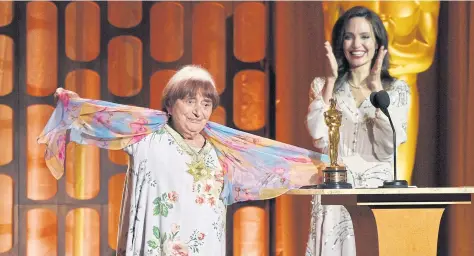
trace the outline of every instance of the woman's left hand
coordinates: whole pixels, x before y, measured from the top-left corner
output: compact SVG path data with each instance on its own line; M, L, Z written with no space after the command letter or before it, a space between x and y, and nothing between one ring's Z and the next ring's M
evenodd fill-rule
M372 69L371 70L369 75L367 79L367 83L370 90L374 92L377 92L383 89L381 79L381 71L384 58L387 52L388 51L382 45L379 49L376 61Z

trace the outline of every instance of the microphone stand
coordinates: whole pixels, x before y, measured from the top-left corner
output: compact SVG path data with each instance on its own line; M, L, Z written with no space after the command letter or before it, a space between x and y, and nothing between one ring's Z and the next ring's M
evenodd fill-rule
M383 182L383 186L380 186L380 188L407 188L409 183L405 180L397 180L397 163L396 165L397 159L396 136L396 132L391 118L387 108L380 108L383 113L388 117L390 125L392 130L393 136L394 162L393 161L394 169L394 180L388 180Z

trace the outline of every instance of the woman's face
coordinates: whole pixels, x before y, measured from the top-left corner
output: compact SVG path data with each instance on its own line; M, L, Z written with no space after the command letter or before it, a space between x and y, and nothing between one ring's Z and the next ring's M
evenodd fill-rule
M344 54L351 68L357 68L366 65L370 65L375 53L376 47L377 47L375 38L371 24L363 17L355 17L351 19L347 25L346 24L343 44L343 48Z
M203 96L199 91L195 97L188 96L183 99L178 99L172 107L168 110L171 115L174 128L185 137L194 136L201 132L205 126L208 121L213 110L212 100Z

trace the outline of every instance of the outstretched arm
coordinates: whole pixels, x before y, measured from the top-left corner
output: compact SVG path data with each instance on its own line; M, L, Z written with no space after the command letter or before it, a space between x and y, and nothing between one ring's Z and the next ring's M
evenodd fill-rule
M79 97L76 93L59 88L56 93L58 101L56 108L43 131L36 141L41 144L46 144L45 160L48 167L54 176L58 179L64 174L64 164L66 148L66 142L69 141L81 144L87 144L109 149L121 149L140 140L148 134L162 127L167 122L167 115L163 112L156 110L130 106L97 100L84 99Z

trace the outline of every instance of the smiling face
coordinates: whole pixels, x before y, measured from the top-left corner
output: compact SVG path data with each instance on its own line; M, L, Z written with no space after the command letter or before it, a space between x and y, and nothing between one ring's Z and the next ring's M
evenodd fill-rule
M167 110L172 116L173 127L181 134L184 135L189 135L192 137L201 132L209 120L213 110L213 102L211 98L203 96L203 95L199 90L195 96L189 95L186 96L182 99L177 99L173 106Z
M343 43L343 49L345 57L348 62L351 69L357 68L363 66L368 65L370 66L375 54L375 51L377 47L375 38L371 24L363 17L355 17L350 19L345 28L345 31Z

